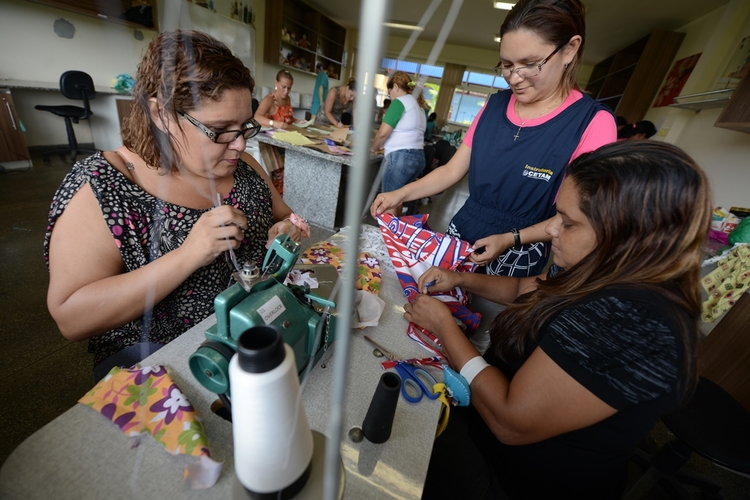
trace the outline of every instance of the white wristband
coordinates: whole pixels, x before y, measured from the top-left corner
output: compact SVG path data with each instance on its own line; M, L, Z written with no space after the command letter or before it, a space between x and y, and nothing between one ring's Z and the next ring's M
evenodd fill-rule
M461 376L463 376L467 381L470 385L473 380L481 371L490 366L484 359L482 356L476 356L464 364L460 371Z

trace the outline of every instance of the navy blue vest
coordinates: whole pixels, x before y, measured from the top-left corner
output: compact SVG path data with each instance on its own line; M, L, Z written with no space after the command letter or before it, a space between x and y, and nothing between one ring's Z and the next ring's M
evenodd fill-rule
M585 95L552 119L540 125L523 127L514 141L518 128L507 117L506 112L512 92L500 91L490 97L474 132L469 169L469 198L454 217L451 223L461 238L472 243L486 236L508 232L513 228L521 229L546 220L555 214L554 203L567 166L573 153L578 146L585 130L597 112L609 109Z

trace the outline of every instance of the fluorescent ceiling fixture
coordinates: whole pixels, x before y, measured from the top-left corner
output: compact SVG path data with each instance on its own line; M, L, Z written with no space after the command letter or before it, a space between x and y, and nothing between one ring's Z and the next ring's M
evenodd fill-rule
M422 27L417 25L413 25L400 23L385 22L387 23L383 23L384 26L392 28L399 29L414 31L422 31L425 29Z
M501 41L501 36L498 34L497 33L494 37L494 41L500 43Z
M504 10L511 10L514 6L516 4L512 3L495 1L493 3L494 8Z

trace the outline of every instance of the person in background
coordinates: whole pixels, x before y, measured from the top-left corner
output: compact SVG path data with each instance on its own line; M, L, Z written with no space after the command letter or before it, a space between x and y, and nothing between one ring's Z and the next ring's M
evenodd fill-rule
M356 87L355 80L352 78L344 85L330 89L327 95L324 106L318 110L315 120L315 125L332 125L338 128L346 126L341 123L341 117L344 112L349 110L356 94Z
M55 194L50 209L44 251L50 273L47 305L63 336L72 341L89 340L89 351L94 352L95 376L99 380L114 366L130 366L212 314L214 298L232 283L235 269L229 254L233 251L240 266L247 262L261 266L268 246L276 236L286 233L299 242L307 227L274 190L263 168L249 156L242 157L247 139L257 134L261 127L252 117L253 79L248 69L224 44L201 32L175 30L159 33L149 45L140 64L133 93L134 105L123 128L123 146L114 151L100 152L74 165Z
M655 135L657 131L655 126L651 121L645 120L633 124L627 125L618 132L618 140L637 140L648 139Z
M400 189L378 195L371 207L373 217L404 202L428 197L441 192L469 175L469 198L453 218L446 232L471 243L477 249L469 256L473 262L486 266L485 273L514 276L533 276L541 273L548 258L550 237L544 230L546 223L555 213L554 204L568 163L579 155L616 140L615 122L610 110L581 92L576 83L577 68L585 45L585 10L580 0L520 0L508 14L501 27L500 61L495 70L508 81L511 90L498 92L490 97L472 124L454 156L448 163Z
M276 76L274 92L269 94L261 100L258 108L254 115L255 120L263 126L284 130L288 129L290 124L304 120L294 120L294 113L289 95L291 91L293 83L293 77L289 71L285 70L280 70Z
M324 104L329 88L329 79L327 74L319 62L316 67L317 76L315 81L311 106L310 111L311 116L315 117L320 109L323 102Z
M436 113L432 112L427 119L425 132L424 137L424 141L430 141L436 125L435 121L437 117Z
M377 119L377 124L381 124L386 113L392 101L388 98L386 98L383 102L383 106L378 110Z
M659 418L679 407L696 381L698 326L701 304L700 269L712 212L710 186L704 173L684 151L662 142L614 143L578 157L569 168L557 200L557 213L544 228L552 239L554 264L545 278L518 278L454 272L434 267L427 270L417 281L421 295L404 307L406 319L436 333L451 364L470 387L470 407L452 409L448 428L435 442L422 498L620 499L625 485L628 459ZM483 358L454 321L447 306L427 294L457 287L508 306L491 324L491 343Z
M387 84L391 102L371 146L372 155L377 154L382 146L385 150L385 154L381 187L384 192L395 190L414 180L425 167L424 144L424 136L426 124L426 118L423 111L424 100L421 92L415 100L412 94L416 84L408 74L402 71L397 71L392 75ZM400 215L401 205L389 208L389 212L395 215Z
M619 133L624 127L628 125L627 121L624 117L620 116L616 116L616 122L617 132Z

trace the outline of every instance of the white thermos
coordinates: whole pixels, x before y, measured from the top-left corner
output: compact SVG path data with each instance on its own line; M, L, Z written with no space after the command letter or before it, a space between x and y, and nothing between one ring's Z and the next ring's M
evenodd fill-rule
M258 326L250 329L241 335L237 344L237 352L229 363L235 467L238 480L245 488L250 497L261 498L273 495L273 498L290 498L302 489L310 475L313 450L313 438L299 393L300 388L294 353L290 346L284 343L280 331L272 326Z

